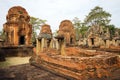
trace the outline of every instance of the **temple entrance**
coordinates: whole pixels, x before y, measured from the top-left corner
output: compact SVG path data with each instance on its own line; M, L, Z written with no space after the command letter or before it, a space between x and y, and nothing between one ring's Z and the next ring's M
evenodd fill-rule
M70 38L70 44L73 44L73 38Z
M106 44L106 40L104 40L105 45Z
M19 40L19 44L22 45L26 44L25 43L25 36L20 36Z
M91 38L91 42L93 46L94 44L94 38Z

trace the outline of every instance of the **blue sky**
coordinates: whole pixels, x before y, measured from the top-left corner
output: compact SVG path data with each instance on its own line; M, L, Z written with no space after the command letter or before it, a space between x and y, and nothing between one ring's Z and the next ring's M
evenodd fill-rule
M9 9L14 6L21 6L25 8L29 14L31 16L32 16L42 19L47 20L47 24L51 25L51 28L53 32L58 29L61 21L66 19L73 20L75 16L76 17L77 17L82 21L83 21L85 17L90 11L92 9L96 6L99 6L103 8L103 9L111 14L112 14L111 20L111 24L114 24L115 26L120 28L120 19L119 21L120 13L120 0L0 0L0 10L1 8L0 15L0 30L2 30L3 26L3 25L6 21L6 16Z

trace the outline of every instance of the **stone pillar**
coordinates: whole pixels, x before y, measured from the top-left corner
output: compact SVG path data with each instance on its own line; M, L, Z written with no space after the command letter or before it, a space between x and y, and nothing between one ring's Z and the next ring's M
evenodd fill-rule
M53 48L54 47L53 44L53 40L51 39L50 43L49 48Z
M114 39L112 41L112 45L115 46L116 46L116 43Z
M98 47L101 45L101 41L99 37L95 37L97 38L95 40L94 38L95 46Z
M66 43L69 44L70 44L70 34L68 33L66 33L65 38Z
M17 26L15 26L14 31L14 45L19 45L19 41L18 30Z
M40 55L39 54L41 51L41 41L37 39L36 40L36 55Z
M117 40L116 43L117 46L120 46L120 40Z
M54 39L52 39L53 47L55 50L56 48L56 43Z
M83 40L83 45L89 45L87 43L87 39L85 37Z
M55 45L56 45L56 49L59 50L59 46L60 47L57 39Z
M116 40L115 42L115 46L120 46L119 43L120 45L120 40Z
M62 56L66 56L65 49L65 41L63 41L62 40L61 45L60 51Z
M42 53L44 46L45 48L45 39L43 37L41 40L41 51Z
M47 44L48 40L44 38L44 48L48 48L48 42Z
M102 38L101 37L99 43L100 41L100 46L105 46L105 44L106 44Z
M106 40L106 48L109 48L110 46L110 41L108 40Z
M91 47L92 45L90 38L88 40L88 46Z
M36 53L37 55L39 51L38 46L39 48L38 42L39 44L38 39L36 39Z

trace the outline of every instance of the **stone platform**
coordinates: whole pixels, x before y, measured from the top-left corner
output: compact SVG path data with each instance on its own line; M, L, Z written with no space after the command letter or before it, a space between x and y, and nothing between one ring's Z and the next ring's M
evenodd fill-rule
M39 55L32 57L31 62L33 65L38 66L51 72L57 74L59 74L67 78L81 80L119 80L120 78L120 59L118 55L112 53L100 51L92 50L87 50L81 49L77 47L68 47L70 48L65 48L66 56L63 56L58 53L57 54L54 50L50 50L39 53Z
M0 49L2 53L6 56L22 56L20 57L25 56L29 56L33 54L33 46L27 46L22 45L18 46L5 46L0 48L2 49Z
M113 53L120 54L120 47L109 46L111 47L109 48L102 47L98 48L92 48L81 46L83 47L79 46L80 48L92 50L102 51L109 52Z

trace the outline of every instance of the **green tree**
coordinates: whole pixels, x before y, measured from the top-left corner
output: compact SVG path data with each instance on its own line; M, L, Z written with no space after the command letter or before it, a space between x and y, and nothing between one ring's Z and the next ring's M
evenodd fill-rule
M55 30L55 32L53 32L53 36L56 37L58 34L58 30Z
M108 27L111 35L112 37L115 33L115 31L116 29L114 25L109 25L106 27Z
M87 26L91 26L102 27L102 28L105 34L106 33L108 28L111 35L110 34L111 38L114 34L115 32L115 26L110 24L109 25L110 21L111 14L107 12L104 10L102 10L104 9L98 6L95 7L95 8L90 11L90 12L86 17L84 21Z
M40 18L30 17L30 22L32 25L32 42L35 43L36 41L37 34L37 30L40 30L40 26L46 23L46 20L38 19Z
M93 9L92 9L90 13L86 16L85 20L84 20L87 25L90 26L95 26L93 25L98 26L104 25L105 26L109 24L110 20L109 18L111 17L111 14L103 10L104 9L98 6L97 6Z
M4 32L0 31L0 35L2 35L2 33Z
M72 21L75 29L76 34L76 38L78 41L79 38L81 26L81 20L80 22L79 18L75 17Z
M85 24L80 21L79 18L75 17L72 21L76 32L76 39L78 40L81 34L82 37L84 37L86 32L88 28L89 27L85 26Z
M3 28L0 32L0 39L1 37L4 41L6 37L4 31L3 33Z

